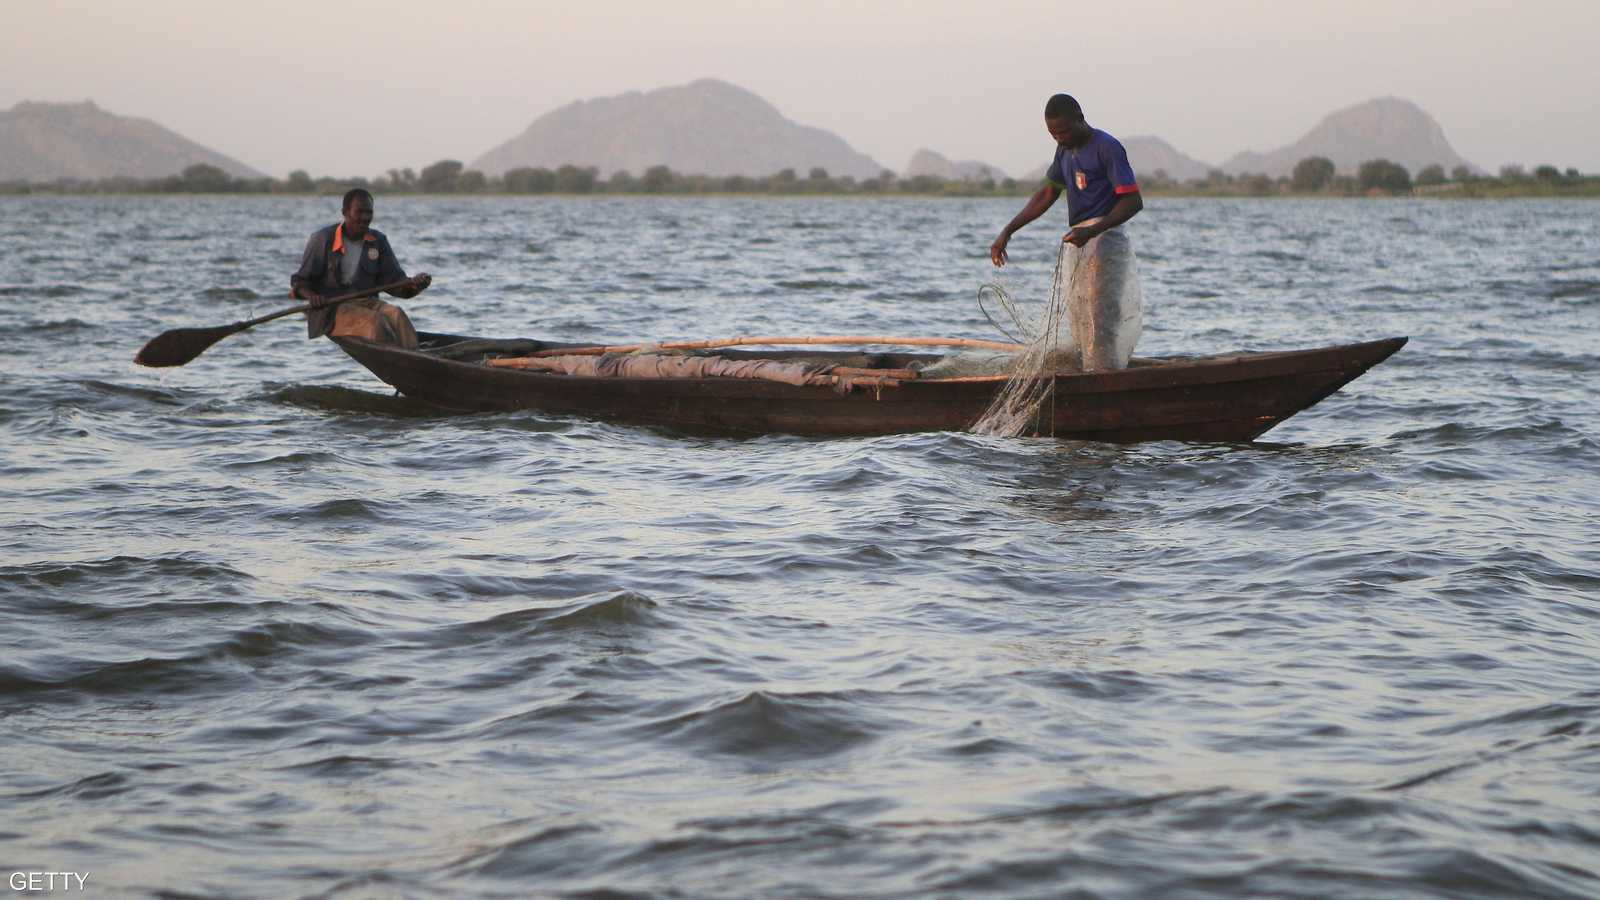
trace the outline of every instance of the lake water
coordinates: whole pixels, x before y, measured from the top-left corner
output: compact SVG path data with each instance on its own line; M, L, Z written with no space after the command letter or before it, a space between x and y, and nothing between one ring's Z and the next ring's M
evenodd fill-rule
M942 433L867 439L715 438L533 413L438 415L401 400L327 341L307 342L297 316L227 339L188 367L157 372L130 363L143 341L172 326L221 324L279 309L307 234L337 219L337 198L12 198L0 204L0 862L6 870L87 872L89 896L998 896L1596 897L1600 887L1600 206L1590 202L1154 201L1133 224L1148 303L1141 355L1297 348L1409 334L1402 353L1254 444L1118 446ZM377 219L409 270L434 273L435 288L405 305L422 330L583 341L855 332L996 337L976 304L990 240L1021 200L378 198ZM1013 241L1012 290L1040 298L1065 216L1059 209Z

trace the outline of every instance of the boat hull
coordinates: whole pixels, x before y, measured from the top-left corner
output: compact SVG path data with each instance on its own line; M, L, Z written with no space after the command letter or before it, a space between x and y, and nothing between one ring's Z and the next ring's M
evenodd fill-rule
M334 338L345 352L403 395L446 410L473 411L526 409L711 432L858 436L968 429L982 414L1003 382L995 380L909 380L896 387L860 388L845 394L825 386L798 386L748 379L651 379L568 376L445 358L425 350L406 350L350 338ZM1162 441L1249 441L1334 392L1404 346L1406 337L1308 350L1233 354L1189 359L1147 360L1119 372L1055 376L1050 402L1040 412L1036 433L1061 438L1115 442ZM430 343L451 340L451 336L423 335Z

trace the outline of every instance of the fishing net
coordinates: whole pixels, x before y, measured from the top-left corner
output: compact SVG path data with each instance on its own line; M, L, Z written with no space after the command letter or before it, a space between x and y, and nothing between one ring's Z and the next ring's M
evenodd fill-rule
M966 377L1003 375L1011 373L1016 355L1012 352L986 351L964 351L944 355L935 362L923 366L918 374L921 381Z
M979 289L979 306L997 329L1025 347L1015 355L1008 380L970 431L1001 436L1054 433L1054 394L1057 374L1104 371L1125 368L1142 329L1142 301L1132 243L1122 229L1115 228L1094 238L1081 248L1063 242L1055 264L1048 304L1035 316L1029 316L997 277ZM999 316L989 310L990 301L998 305Z

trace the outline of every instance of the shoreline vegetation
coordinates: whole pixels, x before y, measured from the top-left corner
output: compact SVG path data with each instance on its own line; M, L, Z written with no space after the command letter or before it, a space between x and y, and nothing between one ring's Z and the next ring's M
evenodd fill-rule
M1024 179L946 179L929 175L901 177L887 170L872 178L835 177L816 167L803 176L789 168L765 177L685 175L657 165L636 176L624 170L603 178L597 168L566 165L553 169L520 166L493 178L453 160L441 160L418 171L395 168L376 178L313 177L301 169L284 178L235 178L216 166L195 164L175 175L159 178L112 177L93 180L65 179L49 182L0 182L0 195L208 194L337 195L355 186L383 195L792 195L1014 197L1030 195L1041 182ZM1334 164L1324 156L1301 159L1290 176L1230 175L1215 169L1204 178L1178 182L1159 169L1139 178L1143 193L1157 197L1337 197L1402 196L1485 199L1544 197L1600 197L1600 175L1585 175L1572 168L1505 166L1495 175L1480 174L1462 166L1447 174L1437 165L1422 169L1414 176L1401 165L1380 158L1362 163L1354 175L1337 173Z

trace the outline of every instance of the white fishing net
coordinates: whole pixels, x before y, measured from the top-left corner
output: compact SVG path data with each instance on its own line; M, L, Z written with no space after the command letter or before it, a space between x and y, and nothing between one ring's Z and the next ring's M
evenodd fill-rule
M1055 265L1048 304L1033 317L1022 310L1003 282L996 278L978 290L980 307L1001 332L1026 346L1016 354L1009 378L986 412L970 429L975 433L1006 436L1055 433L1053 392L1056 374L1109 371L1126 367L1142 329L1142 296L1137 277L1137 262L1130 238L1119 227L1098 235L1081 248L1063 242ZM991 299L999 308L1000 318L988 310Z

